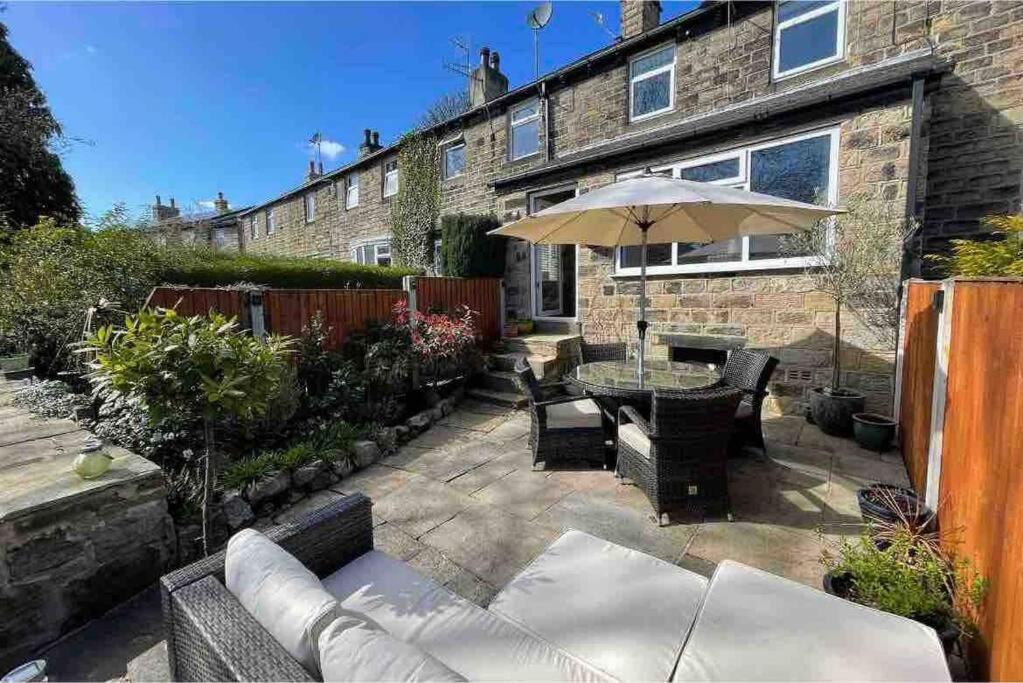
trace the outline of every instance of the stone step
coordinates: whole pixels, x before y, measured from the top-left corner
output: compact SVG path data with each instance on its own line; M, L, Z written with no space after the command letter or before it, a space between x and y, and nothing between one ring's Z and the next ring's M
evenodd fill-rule
M512 372L520 358L526 358L536 376L541 379L552 373L556 372L558 365L558 358L554 356L535 355L531 356L521 352L514 352L510 353L498 353L490 355L492 366L496 370Z
M477 380L479 385L483 388L501 392L516 394L520 394L516 381L516 376L514 372L499 370L489 370L479 374Z
M519 408L524 407L527 403L527 399L520 394L515 394L476 387L467 389L467 396L479 401L499 405L515 408Z
M578 323L573 321L551 320L535 320L534 323L536 332L545 334L574 335L578 333L579 328Z
M553 356L558 358L567 359L573 356L580 337L575 335L548 334L539 333L518 337L506 338L502 340L504 351L508 353L523 353L529 356Z

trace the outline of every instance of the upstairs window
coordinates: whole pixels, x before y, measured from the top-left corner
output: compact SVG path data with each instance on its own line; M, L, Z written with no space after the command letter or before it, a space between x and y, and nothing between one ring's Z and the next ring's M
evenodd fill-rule
M355 248L354 253L354 257L357 263L365 265L391 266L391 246L389 238L380 240L363 244Z
M315 191L307 193L304 197L304 210L306 223L310 223L314 221L316 217L316 193Z
M397 159L384 163L383 184L383 196L386 197L394 195L398 192L399 174Z
M536 99L511 110L510 115L509 156L511 161L537 154L539 150L539 103Z
M358 173L353 173L345 179L345 209L351 209L358 206L359 202L359 177Z
M267 235L275 234L276 229L273 208L269 208L266 212L266 229Z
M842 59L844 48L844 0L785 0L777 4L777 16L774 40L773 73L775 78L798 74Z
M443 162L443 177L446 179L454 178L463 175L465 170L466 155L466 147L464 142L459 142L449 145L444 149Z
M633 58L630 63L630 120L635 121L658 115L672 110L674 106L675 46L672 44Z
M256 214L249 217L249 224L250 238L254 240L258 239L258 226L256 218Z

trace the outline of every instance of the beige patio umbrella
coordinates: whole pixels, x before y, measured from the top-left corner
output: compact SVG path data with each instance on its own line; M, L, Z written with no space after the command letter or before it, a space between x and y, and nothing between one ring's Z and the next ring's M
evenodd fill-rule
M640 343L638 366L640 386L643 382L646 323L646 275L648 243L707 243L745 236L786 234L811 227L819 220L844 211L729 187L656 175L648 170L640 176L608 185L576 197L494 230L488 234L521 238L537 244L578 244L614 247L641 246L640 273L640 310L637 326Z

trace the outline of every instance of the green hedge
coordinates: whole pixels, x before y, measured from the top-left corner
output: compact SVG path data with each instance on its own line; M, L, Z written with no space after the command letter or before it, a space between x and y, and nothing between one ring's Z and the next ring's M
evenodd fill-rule
M455 215L444 215L441 220L441 257L444 276L459 277L504 277L506 238L500 237L488 236L487 232L501 226L495 215L477 215L460 213Z
M201 286L207 287L224 286L242 282L279 288L303 288L307 289L330 288L401 288L402 276L418 274L410 268L370 266L318 258L297 258L206 253L200 258L191 259L185 256L178 262L170 264L162 274L162 281L167 284Z

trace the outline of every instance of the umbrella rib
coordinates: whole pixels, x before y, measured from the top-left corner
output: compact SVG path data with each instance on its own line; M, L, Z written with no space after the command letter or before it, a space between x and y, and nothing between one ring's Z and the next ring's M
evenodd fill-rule
M575 213L568 219L556 225L542 235L533 243L539 243L553 233L563 228L572 222L580 218L584 213L580 211Z

